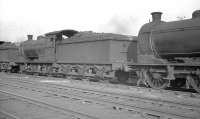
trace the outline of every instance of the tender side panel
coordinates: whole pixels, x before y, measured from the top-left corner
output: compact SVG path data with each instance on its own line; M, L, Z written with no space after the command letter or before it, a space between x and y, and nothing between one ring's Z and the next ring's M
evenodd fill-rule
M127 61L127 51L128 47L131 42L132 41L111 41L110 46L110 61L113 63L120 63L118 64L126 63Z
M57 60L58 62L67 63L100 63L104 64L105 63L109 63L110 61L109 55L110 45L110 41L95 41L91 42L82 42L72 43L68 43L62 44L64 43L58 44L57 51Z

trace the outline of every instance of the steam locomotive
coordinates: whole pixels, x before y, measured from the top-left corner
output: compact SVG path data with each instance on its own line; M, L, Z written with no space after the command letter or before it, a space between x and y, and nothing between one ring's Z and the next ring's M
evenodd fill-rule
M137 76L140 78L136 85L140 85L140 81L147 85L151 87L160 89L168 87L175 87L194 88L198 92L200 92L200 32L200 10L198 10L193 12L191 19L182 20L178 21L166 22L162 21L161 18L162 12L152 12L152 22L143 25L139 32L138 38L137 53L137 61L128 63L132 71L137 72ZM130 56L135 52L129 45L128 52ZM122 78L127 79L126 75L121 75ZM131 57L132 60L136 57Z
M81 32L73 30L64 30L47 33L43 36L38 36L36 40L32 40L32 35L28 35L28 40L22 43L18 46L8 43L0 42L0 71L22 72L41 75L48 75L68 77L76 77L97 80L108 80L112 82L141 85L143 85L157 89L163 89L167 87L184 88L188 89L192 88L200 93L200 10L198 10L193 12L191 19L179 20L180 21L165 22L161 20L162 12L152 12L152 22L147 23L142 26L137 37L121 35L117 34L105 33Z

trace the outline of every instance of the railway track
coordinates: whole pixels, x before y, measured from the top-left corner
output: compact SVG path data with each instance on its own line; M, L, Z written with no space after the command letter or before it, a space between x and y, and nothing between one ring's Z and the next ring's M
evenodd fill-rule
M0 115L1 119L23 119L21 118L28 119L34 119L38 118L47 119L65 119L63 118L72 119L97 119L97 118L89 116L90 115L81 114L81 113L69 110L52 105L48 103L45 103L40 101L34 100L30 98L15 94L5 91L0 90L0 108Z
M5 82L3 87L1 84L0 91L1 92L6 93L12 95L13 95L30 100L37 102L40 104L42 103L50 106L56 108L64 110L74 114L75 116L80 115L82 115L83 116L75 119L86 119L82 117L84 116L88 117L91 119L109 119L113 118L118 119L124 118L129 119L137 118L138 119L144 119L141 114L131 112L127 113L128 112L121 112L109 108L104 105L98 103L94 104L92 104L87 100L82 100L78 101L77 98L71 97L67 98L67 96L66 95L61 98L56 94L49 93L47 92L43 92L37 89L30 88L19 86L19 88L17 88L17 86L6 85Z
M77 103L82 102L87 103L91 105L100 105L115 111L120 115L120 112L126 112L139 115L142 118L146 118L173 119L198 119L200 113L200 106L198 105L180 104L172 102L161 101L157 100L153 100L136 97L121 95L112 94L99 91L85 90L76 88L57 85L44 84L40 84L33 81L21 80L12 80L8 81L8 79L5 83L1 85L7 86L7 89L11 88L9 89L15 88L12 90L23 90L30 91L34 94L35 92L39 92L45 94L47 97L47 95L52 98L62 98L70 100L72 100Z
M183 90L178 91L180 90L169 90L171 89L165 90L161 90L149 88L144 87L132 86L124 85L120 84L116 84L101 82L95 82L87 81L85 82L88 82L83 85L87 85L88 83L93 85L105 87L106 84L106 87L117 88L132 90L139 91L137 92L141 91L148 92L161 93L165 93L167 95L171 95L182 96L187 98L192 97L199 97L200 99L200 95L199 94L189 90L181 91ZM21 79L28 78L42 80L46 80L44 79L49 80L49 78L52 82L54 79L58 80L62 80L65 78L57 78L53 77L39 76L30 75L18 74L12 73L10 77L11 78L17 79L16 78L16 77ZM71 81L69 82L81 83L82 85L85 81L73 80L70 79L70 78L66 79ZM55 82L54 84L56 84Z
M43 77L39 76L21 75L17 74L17 77L16 75L12 76L9 76L9 78L14 79L18 79L22 80L25 79L24 82L29 83L37 81L45 83L48 83L48 85L52 85L54 86L56 85L62 87L70 87L74 89L85 90L96 92L105 93L109 93L117 95L132 97L137 98L143 98L151 100L155 100L167 102L173 102L185 105L196 105L198 102L200 98L200 96L198 93L184 92L180 91L160 90L153 89L149 88L133 86L129 86L116 84L107 84L95 82L88 82L76 80L63 80L62 78ZM57 83L57 79L58 81L61 79L61 82L64 81L62 85L61 84L61 83ZM112 89L116 90L114 92L110 90L108 89ZM190 99L193 101L188 101L188 99ZM156 96L154 95L155 93L156 95ZM197 101L197 102L195 101L196 99ZM92 90L91 88L92 86Z

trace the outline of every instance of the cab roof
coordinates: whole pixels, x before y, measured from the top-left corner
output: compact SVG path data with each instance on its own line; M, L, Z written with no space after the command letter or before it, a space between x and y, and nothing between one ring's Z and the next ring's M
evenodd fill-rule
M64 30L56 31L50 32L45 34L46 36L53 35L64 35L68 37L71 37L78 33L78 31L69 29Z

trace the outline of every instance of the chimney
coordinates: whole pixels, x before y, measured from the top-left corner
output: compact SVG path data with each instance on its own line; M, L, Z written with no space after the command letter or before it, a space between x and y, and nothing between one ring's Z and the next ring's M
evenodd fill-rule
M200 10L197 10L193 12L192 15L192 19L196 18L200 18Z
M153 12L151 13L152 17L152 22L160 22L161 20L161 18L162 12Z
M28 41L33 40L33 35L27 35L28 39Z

